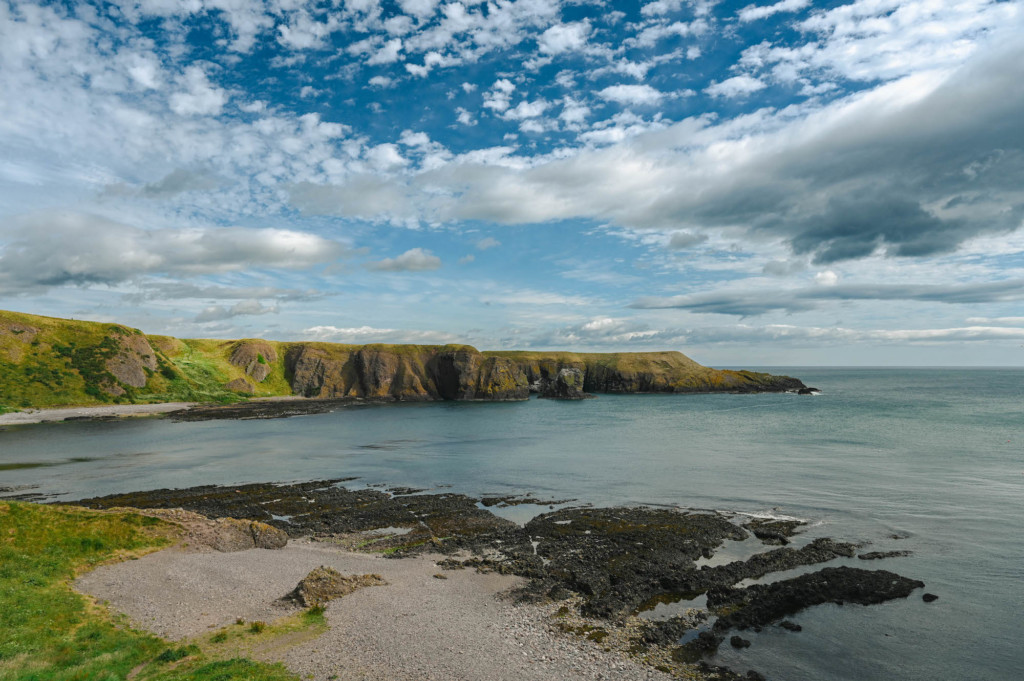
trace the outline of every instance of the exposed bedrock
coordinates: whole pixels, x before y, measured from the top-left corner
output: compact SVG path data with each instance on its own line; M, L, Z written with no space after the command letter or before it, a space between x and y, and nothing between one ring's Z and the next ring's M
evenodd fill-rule
M743 629L765 625L809 607L826 603L872 605L899 598L906 598L913 590L923 587L925 583L882 570L872 571L844 566L824 569L816 572L765 585L757 584L742 588L723 587L708 591L708 607L721 614L713 627L719 631L735 628Z

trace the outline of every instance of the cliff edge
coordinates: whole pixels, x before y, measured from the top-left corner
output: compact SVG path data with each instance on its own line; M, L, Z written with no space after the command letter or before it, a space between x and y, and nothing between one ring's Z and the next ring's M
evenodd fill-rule
M755 372L719 370L705 367L679 352L623 353L517 352L481 352L469 345L351 345L315 342L282 342L253 339L230 340L186 339L152 335L118 324L78 321L0 311L0 413L17 409L119 403L187 402L221 403L243 401L250 396L365 399L403 401L503 401L528 399L531 392L558 399L579 399L595 393L791 392L806 387L798 379Z

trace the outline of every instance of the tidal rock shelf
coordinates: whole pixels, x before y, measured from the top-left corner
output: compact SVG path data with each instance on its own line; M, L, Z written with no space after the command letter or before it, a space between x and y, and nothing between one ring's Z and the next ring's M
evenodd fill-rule
M415 490L351 489L342 485L352 479L288 484L260 484L156 490L81 500L75 503L89 507L180 508L214 518L228 517L272 525L291 536L393 558L436 553L440 570L473 570L527 578L513 595L516 600L554 608L552 617L558 628L668 671L697 674L699 678L759 678L708 667L704 659L715 651L728 631L776 625L796 631L800 627L787 619L807 608L826 603L874 604L906 597L924 584L887 571L831 566L790 579L739 587L741 581L856 555L856 545L827 538L800 542L800 525L742 527L742 519L715 512L639 507L590 508L524 498L519 503L545 504L543 511L522 526L490 513L483 500L455 493L426 493ZM746 541L753 531L764 541L792 541L794 545L768 549L725 565L697 566L701 558L710 558L725 540ZM641 617L653 602L695 597L706 594L706 606L658 621Z

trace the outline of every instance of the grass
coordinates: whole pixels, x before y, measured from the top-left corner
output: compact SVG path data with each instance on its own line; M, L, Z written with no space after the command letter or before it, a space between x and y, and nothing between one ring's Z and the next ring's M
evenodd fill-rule
M175 539L175 529L159 520L131 513L105 513L70 507L44 506L19 502L0 502L0 681L123 681L130 677L139 681L297 681L297 677L278 664L269 664L238 656L230 657L207 650L209 641L173 645L155 636L132 629L125 621L73 591L70 584L75 575L107 562L136 557L165 546ZM301 612L294 622L267 625L267 633L275 629L316 631L323 623Z

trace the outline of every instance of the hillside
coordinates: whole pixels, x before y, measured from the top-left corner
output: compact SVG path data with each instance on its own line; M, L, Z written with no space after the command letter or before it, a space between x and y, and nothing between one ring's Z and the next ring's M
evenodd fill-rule
M149 334L123 325L62 319L0 311L0 411L57 406L186 401L209 403L237 402L251 397L297 396L325 398L367 398L409 401L450 400L523 400L533 391L552 396L578 396L579 391L621 393L658 392L748 392L794 390L804 386L796 379L754 372L717 370L705 367L678 352L626 353L516 352L481 352L468 345L349 345L314 342L280 342L257 339L224 340L184 339Z

